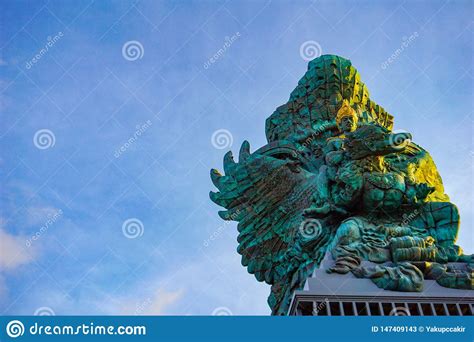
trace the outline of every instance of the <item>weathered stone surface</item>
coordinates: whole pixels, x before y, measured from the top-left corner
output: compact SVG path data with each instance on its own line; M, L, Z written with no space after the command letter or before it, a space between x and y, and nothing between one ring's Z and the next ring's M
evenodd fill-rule
M422 291L423 279L435 279L441 286L473 290L472 277L473 257L465 254L455 243L459 227L459 215L456 207L445 194L441 178L429 153L412 141L409 132L392 133L393 117L369 98L369 94L357 71L347 59L326 54L310 62L307 71L285 105L279 107L266 121L267 145L251 154L248 141L242 144L237 163L229 151L224 158L224 176L216 170L211 170L211 179L219 191L209 195L213 201L227 209L218 213L223 219L239 221L238 251L242 256L242 264L259 280L272 285L268 302L274 314L286 314L293 291L301 289L308 276L318 267L326 252L331 253L335 263L326 271L342 274L350 272L357 276L371 279L379 288L398 291ZM374 267L362 267L363 259L380 264Z

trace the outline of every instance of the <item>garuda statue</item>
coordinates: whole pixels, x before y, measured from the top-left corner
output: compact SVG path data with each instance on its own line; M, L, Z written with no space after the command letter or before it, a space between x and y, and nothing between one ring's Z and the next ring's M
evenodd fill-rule
M386 290L419 292L423 290L423 279L434 279L443 287L473 290L473 256L464 254L460 247L455 244L460 222L457 208L445 193L440 175L429 153L414 142L408 132L392 132L393 117L369 98L369 92L349 60L333 55L325 55L310 61L307 71L291 94L288 102L278 108L266 121L266 136L269 143L251 154L248 141L242 144L237 162L230 151L224 157L224 176L216 170L211 170L211 179L219 191L209 193L212 201L228 210L218 212L224 220L238 221L238 253L242 255L242 263L257 279L272 285L268 302L274 315L286 315L293 291L303 288L305 282L328 252L335 262L325 271L342 274L351 272L355 277L371 279L377 286Z

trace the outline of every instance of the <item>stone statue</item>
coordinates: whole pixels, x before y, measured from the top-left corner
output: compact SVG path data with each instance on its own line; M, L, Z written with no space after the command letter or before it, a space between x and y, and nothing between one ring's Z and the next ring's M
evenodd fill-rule
M319 265L325 254L330 253L335 262L326 272L345 274L350 272L358 277L371 279L381 289L401 291L423 291L423 279L434 279L443 287L473 290L474 256L464 254L460 247L455 244L459 226L458 210L445 193L440 175L429 153L413 142L411 134L392 132L393 117L369 98L369 94L357 71L348 60L334 55L325 55L310 61L308 70L291 94L288 102L279 108L266 120L267 145L250 154L249 142L242 143L237 163L229 151L224 157L224 176L216 170L211 170L211 179L219 191L210 193L211 200L228 210L218 212L223 219L238 221L238 251L242 256L242 264L259 280L272 285L268 301L274 315L286 314L293 291L303 288L306 280ZM361 265L364 260L371 261L375 266L369 267Z

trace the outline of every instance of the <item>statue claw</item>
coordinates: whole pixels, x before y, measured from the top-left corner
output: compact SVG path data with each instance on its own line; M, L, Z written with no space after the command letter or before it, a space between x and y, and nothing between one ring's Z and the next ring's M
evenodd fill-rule
M246 139L242 144L240 149L239 156L239 163L241 163L247 160L250 156L250 145L248 141Z
M223 162L224 170L225 174L227 174L231 172L231 171L235 166L235 162L233 158L233 155L231 151L228 151L224 156L224 164Z

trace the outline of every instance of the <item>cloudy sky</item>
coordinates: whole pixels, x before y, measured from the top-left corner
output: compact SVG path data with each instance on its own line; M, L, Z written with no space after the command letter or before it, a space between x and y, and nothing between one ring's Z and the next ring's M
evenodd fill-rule
M230 148L236 150L246 138L254 149L265 144L264 121L278 105L284 104L308 65L300 46L310 41L319 53L337 54L350 59L360 72L371 93L371 97L395 116L395 128L413 132L414 140L428 150L436 161L451 200L459 206L462 220L459 242L467 252L474 253L472 183L473 172L472 133L473 96L472 1L263 1L78 1L2 1L0 7L1 168L0 259L0 314L32 314L36 312L63 314L210 314L216 310L242 314L269 314L266 302L270 287L257 282L239 263L235 224L224 224L217 215L218 208L207 197L213 188L208 176L210 167L221 168L223 154ZM230 132L220 143L210 141L215 132L224 129ZM225 52L210 60L227 43ZM404 45L402 53L394 53Z

